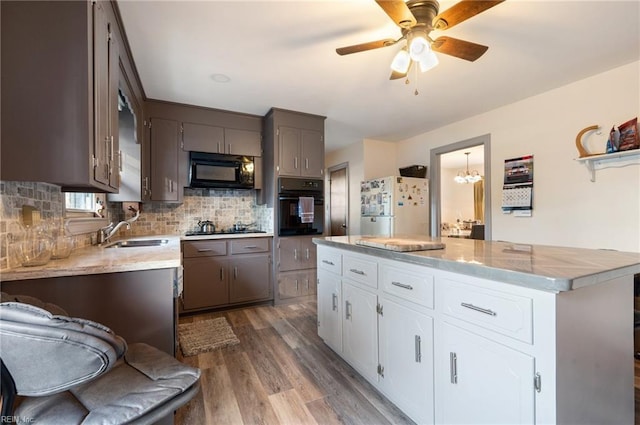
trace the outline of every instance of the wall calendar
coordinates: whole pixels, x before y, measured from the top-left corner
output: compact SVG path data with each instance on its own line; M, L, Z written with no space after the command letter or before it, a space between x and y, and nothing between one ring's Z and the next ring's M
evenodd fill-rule
M502 210L506 213L513 211L522 212L518 215L529 215L532 209L533 187L533 155L519 157L505 160L504 171L504 179L502 199Z

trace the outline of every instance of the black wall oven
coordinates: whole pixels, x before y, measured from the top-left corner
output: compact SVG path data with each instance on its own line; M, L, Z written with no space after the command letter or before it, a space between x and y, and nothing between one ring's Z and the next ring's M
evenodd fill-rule
M323 233L324 223L324 189L323 180L319 179L303 179L280 177L278 180L278 228L278 236L312 235L319 235Z
M190 152L189 173L189 186L193 188L231 188L250 189L254 188L254 157L197 152Z

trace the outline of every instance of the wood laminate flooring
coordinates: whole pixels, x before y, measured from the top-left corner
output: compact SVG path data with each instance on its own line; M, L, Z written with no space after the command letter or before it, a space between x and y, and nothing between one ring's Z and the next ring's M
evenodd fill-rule
M277 306L263 306L180 317L180 323L190 322L224 316L229 322L240 341L238 345L184 358L179 351L178 359L201 369L201 391L186 405L176 412L175 425L205 424L218 425L289 424L293 425L314 424L322 425L341 424L414 424L411 420L380 394L353 369L324 344L317 334L317 313L315 301Z
M180 323L190 322L225 316L240 340L238 345L184 358L178 349L178 359L202 370L201 391L186 405L176 412L175 425L250 425L257 424L294 425L315 424L322 425L345 424L415 424L378 392L345 362L323 343L317 334L316 302L311 301L303 303L275 306L263 306L180 317ZM635 425L640 425L640 361L635 360Z

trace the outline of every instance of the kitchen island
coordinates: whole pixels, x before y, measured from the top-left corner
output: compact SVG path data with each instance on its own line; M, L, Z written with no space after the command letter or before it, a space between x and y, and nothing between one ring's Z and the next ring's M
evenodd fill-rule
M361 246L362 236L314 238L318 248L318 332L326 343L387 397L418 423L567 424L628 424L634 422L633 297L633 275L640 272L640 254L460 239L443 239L444 249L406 252Z
M30 295L61 306L72 316L89 319L104 324L126 339L128 343L145 342L173 355L175 354L176 298L180 291L181 262L180 251L180 238L176 236L149 236L134 239L168 239L168 244L160 246L112 248L89 246L73 251L70 257L34 267L20 267L1 271L0 278L2 291L14 295Z

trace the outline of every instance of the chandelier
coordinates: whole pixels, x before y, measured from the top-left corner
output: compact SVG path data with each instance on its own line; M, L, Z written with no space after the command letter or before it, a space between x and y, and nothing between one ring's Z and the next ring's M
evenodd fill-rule
M477 170L469 171L469 156L470 152L465 152L466 158L466 170L458 172L454 178L455 182L463 184L468 183L474 183L480 181L482 177Z

